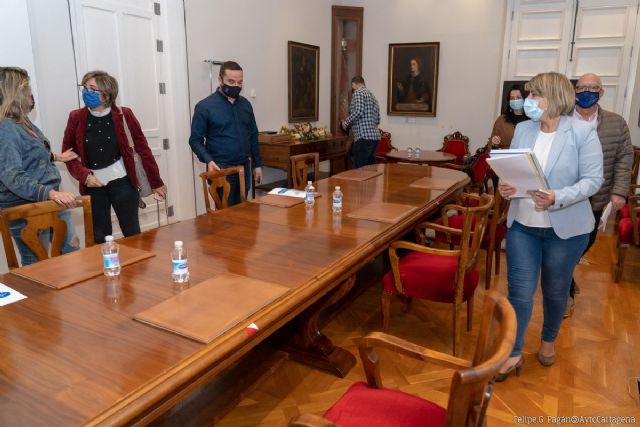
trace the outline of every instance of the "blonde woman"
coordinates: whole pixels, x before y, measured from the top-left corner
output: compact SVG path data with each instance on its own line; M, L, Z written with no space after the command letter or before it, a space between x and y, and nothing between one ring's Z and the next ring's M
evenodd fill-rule
M575 103L575 92L569 80L562 74L551 72L540 74L531 79L524 88L530 92L524 104L524 112L531 120L517 124L511 148L531 148L542 165L549 186L548 190L535 192L530 198L512 200L507 219L508 232L506 242L509 299L515 310L517 318L517 332L515 345L510 357L495 380L502 381L514 370L518 375L524 363L522 352L525 334L532 314L533 300L539 277L542 291L544 319L537 359L544 366L551 366L556 360L556 340L564 314L574 269L587 244L590 232L594 229L594 220L589 197L597 192L603 181L603 154L595 127L571 117ZM498 189L503 197L511 197L517 189L507 182L500 182Z
M23 69L16 67L0 67L0 208L6 208L33 202L52 200L63 206L71 207L75 206L75 194L59 191L61 180L60 174L53 161L68 161L78 156L71 150L60 154L52 153L48 139L29 119L27 115L33 107L33 100L28 73ZM10 225L10 230L20 253L22 264L27 265L38 261L37 257L21 240L20 233L25 225L25 220L15 220ZM78 249L79 243L75 235L68 211L64 211L59 215L67 224L67 233L62 249L62 254ZM44 233L40 237L46 245L50 237Z
M140 125L131 109L117 106L118 84L115 78L103 71L91 71L84 75L80 86L85 107L70 113L63 140L63 150L72 149L80 157L66 163L69 172L80 183L80 192L91 196L94 230L94 239L96 243L103 243L106 235L112 235L111 207L113 207L123 234L128 236L140 233L138 209L140 199L133 155L125 129L125 124L132 138L135 151L139 154L150 184L157 198L166 198L166 188L159 174L159 170Z

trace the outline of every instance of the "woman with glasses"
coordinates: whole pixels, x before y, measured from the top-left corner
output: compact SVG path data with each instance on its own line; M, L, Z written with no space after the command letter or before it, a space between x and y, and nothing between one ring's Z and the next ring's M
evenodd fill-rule
M53 161L70 161L78 156L70 150L60 154L52 153L49 141L40 130L29 120L28 115L33 107L33 99L28 74L24 69L16 67L0 67L0 171L0 208L6 208L33 202L52 200L61 205L71 208L76 206L76 196L71 193L60 191L61 177ZM38 257L22 242L21 233L26 224L23 219L10 222L9 229L20 253L22 266L38 262ZM59 217L67 223L67 232L61 249L62 253L68 253L79 248L79 242L74 230L69 211L59 212ZM51 238L51 232L44 232L39 236L46 248Z
M125 128L128 128L136 152L140 157L150 184L156 197L163 200L166 196L166 188L160 176L158 167L139 123L131 109L117 106L118 84L115 78L103 71L92 71L85 74L80 85L85 108L75 110L70 113L63 140L63 149L73 149L80 157L66 164L71 175L79 181L80 192L91 196L95 243L105 242L105 236L112 234L110 207L113 207L124 237L140 233L138 210L140 200L134 162L134 154L129 142Z
M530 92L523 106L525 113L531 120L519 124L516 128L511 148L531 148L542 167L549 189L534 190L530 198L512 199L508 215L506 245L508 276L508 297L516 313L517 319L516 341L510 357L495 380L504 381L513 370L518 375L524 363L522 352L525 335L533 311L533 299L539 280L542 292L544 318L537 355L538 362L547 368L557 360L555 343L564 314L573 273L594 227L594 219L588 198L597 192L603 181L603 154L596 130L591 126L572 117L575 101L575 92L569 80L562 74L551 72L537 75L527 83L526 88ZM518 190L508 183L500 181L498 189L503 197L510 197Z
M524 100L527 96L523 84L513 84L505 94L505 100L507 104L504 112L495 121L491 134L491 143L493 147L502 149L509 148L514 134L516 125L528 119L523 110Z

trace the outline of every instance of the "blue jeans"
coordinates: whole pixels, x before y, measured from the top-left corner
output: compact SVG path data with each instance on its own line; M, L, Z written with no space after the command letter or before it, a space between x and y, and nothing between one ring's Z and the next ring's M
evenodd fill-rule
M353 168L357 168L375 163L375 155L379 140L360 139L353 142L351 151L351 155Z
M526 226L514 221L507 234L506 248L508 271L508 298L516 313L517 319L517 332L515 344L511 356L521 355L525 333L531 317L533 306L533 298L540 278L543 300L544 321L542 331L542 341L555 342L562 321L574 269L587 245L589 233L566 239L559 238L552 228L539 228Z
M21 257L21 263L23 266L32 264L38 261L37 257L24 243L21 238L21 231L26 225L26 220L17 220L11 222L9 227L12 236L15 242ZM59 212L58 216L67 224L67 230L61 250L62 255L79 249L79 245L71 243L75 236L76 238L74 226L72 222L70 212L67 210ZM53 237L51 230L41 230L39 234L39 238L45 250L48 250L50 241Z

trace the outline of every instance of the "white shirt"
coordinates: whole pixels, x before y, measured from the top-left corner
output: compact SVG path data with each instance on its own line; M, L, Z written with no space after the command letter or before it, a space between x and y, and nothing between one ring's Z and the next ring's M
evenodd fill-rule
M548 210L539 211L535 209L535 205L531 197L521 201L515 220L524 225L531 227L547 228L551 227ZM540 164L541 168L544 170L546 166L551 148L556 132L546 133L540 131L536 140L533 151Z
M577 108L574 108L573 117L579 120L585 121L589 123L594 129L597 129L598 122L599 116L599 107L598 105L595 112L589 116L587 117L582 116L578 111Z

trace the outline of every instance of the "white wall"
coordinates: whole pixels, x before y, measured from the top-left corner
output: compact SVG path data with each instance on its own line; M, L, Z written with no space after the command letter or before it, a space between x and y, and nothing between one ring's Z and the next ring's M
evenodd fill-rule
M491 131L497 109L503 35L505 24L506 2L493 0L400 0L392 1L352 0L342 2L347 5L364 7L364 18L363 77L380 102L382 118L381 127L392 133L392 143L399 148L419 145L423 148L433 149L441 147L444 135L457 130L470 137L471 149L485 144ZM393 43L408 43L412 42L440 42L440 60L436 117L402 117L386 115L388 68L388 44Z

